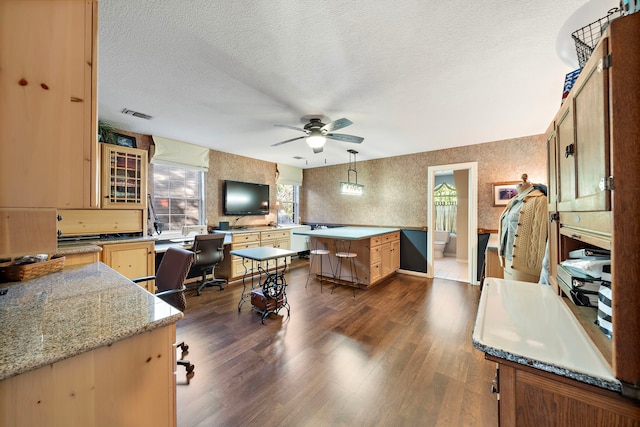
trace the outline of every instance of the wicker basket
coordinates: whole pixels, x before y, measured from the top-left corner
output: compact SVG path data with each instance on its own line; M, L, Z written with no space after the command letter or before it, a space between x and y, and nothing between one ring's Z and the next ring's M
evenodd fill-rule
M0 277L5 281L13 282L14 281L21 281L33 279L44 275L62 270L64 266L65 258L63 255L63 257L53 258L49 260L30 264L18 265L12 265L0 267Z

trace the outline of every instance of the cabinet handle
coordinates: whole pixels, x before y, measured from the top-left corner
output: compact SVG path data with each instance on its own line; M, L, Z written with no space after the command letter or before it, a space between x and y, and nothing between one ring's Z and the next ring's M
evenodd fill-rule
M565 147L565 154L564 152L565 158L567 158L571 155L572 157L575 153L575 144L570 144Z
M73 102L82 102L84 101L80 98L76 97L71 96L73 97L70 97L70 101Z
M573 234L572 233L571 238L577 239L581 239L581 235Z

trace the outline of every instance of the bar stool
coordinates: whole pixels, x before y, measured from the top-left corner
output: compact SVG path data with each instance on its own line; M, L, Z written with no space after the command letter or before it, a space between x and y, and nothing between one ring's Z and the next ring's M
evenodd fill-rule
M331 252L326 249L319 249L315 248L317 249L310 250L309 254L310 256L310 263L308 276L307 281L305 288L307 288L309 280L312 274L314 262L316 257L319 257L320 261L320 282L321 292L322 294L323 274L323 258L326 256L328 260L331 271L333 274L333 269L331 261L331 257L329 256Z
M346 276L354 283L353 290L353 295L355 299L355 287L359 287L359 280L357 274L357 268L355 264L355 258L357 257L357 253L350 251L351 241L335 241L336 251L335 256L339 260L335 277L338 281L342 279L342 267L343 261L347 260L349 263L349 276ZM332 293L335 288L335 284L332 289Z

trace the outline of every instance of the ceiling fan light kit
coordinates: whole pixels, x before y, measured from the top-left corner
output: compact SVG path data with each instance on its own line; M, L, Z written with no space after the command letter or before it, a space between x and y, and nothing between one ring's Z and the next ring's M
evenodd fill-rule
M327 124L323 123L320 118L310 118L308 123L302 128L286 125L274 125L276 126L283 127L304 132L307 136L298 137L272 144L273 147L301 139L305 139L309 147L313 149L314 153L318 153L322 152L327 139L331 139L345 142L356 143L360 143L365 139L357 136L342 134L334 134L330 132L351 125L351 121L345 118L338 119Z
M312 129L309 135L306 139L307 144L312 148L322 148L326 142L326 138L319 129Z

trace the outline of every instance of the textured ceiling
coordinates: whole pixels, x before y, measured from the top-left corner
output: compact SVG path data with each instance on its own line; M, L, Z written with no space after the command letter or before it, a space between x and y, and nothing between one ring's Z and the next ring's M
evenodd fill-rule
M266 0L241 1L215 0L99 0L99 119L111 122L124 130L176 139L243 156L307 168L349 162L348 149L357 149L359 161L543 133L559 106L565 73L575 69L570 32L590 22L591 18L571 24L571 16L595 2L583 0L551 0L458 2L423 0L344 0L340 1ZM328 140L323 153L315 154L302 139L273 148L269 145L304 134L274 124L302 127L302 116L321 115L331 120L346 117L355 123L337 132L365 137L362 145ZM153 116L149 121L121 114L124 107ZM613 1L597 0L596 17L606 14Z

